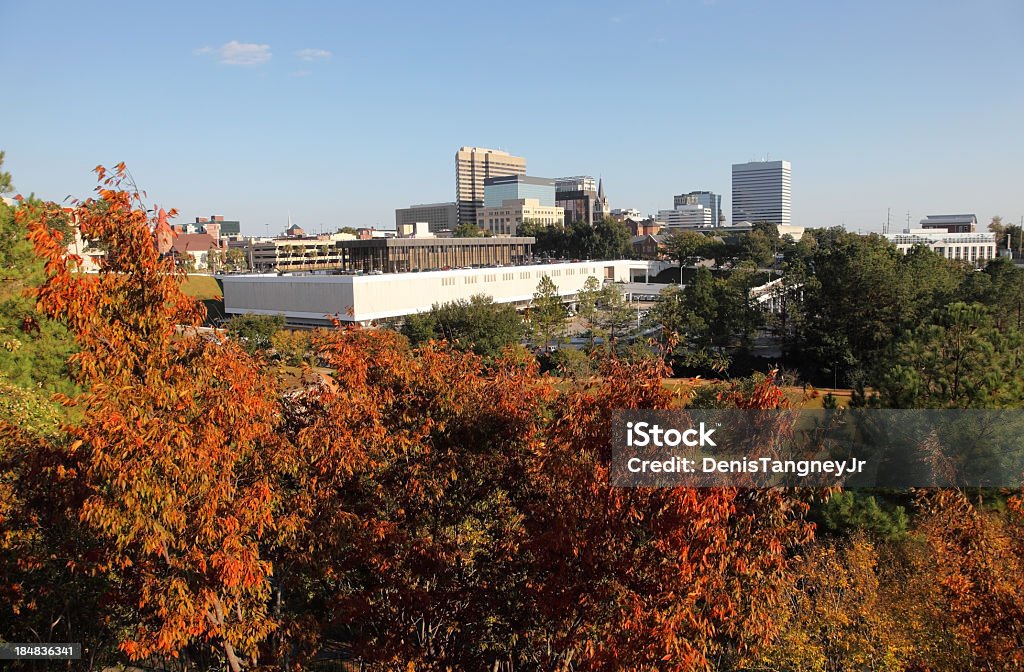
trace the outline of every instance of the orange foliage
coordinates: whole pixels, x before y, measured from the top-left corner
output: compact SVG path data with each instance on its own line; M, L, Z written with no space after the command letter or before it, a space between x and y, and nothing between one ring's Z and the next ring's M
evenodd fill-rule
M1010 500L1008 516L1000 516L972 504L961 491L936 490L923 493L920 503L925 515L921 528L931 547L937 567L937 581L944 591L949 610L959 635L968 642L978 669L1021 669L1024 665L1024 511L1020 494Z
M267 613L269 566L258 546L276 528L277 493L273 473L276 403L271 382L236 344L206 340L179 330L202 322L203 307L183 294L170 262L157 258L140 194L119 190L127 174L120 163L110 177L101 167L99 197L75 204L72 215L86 239L105 241L108 251L97 276L79 274L59 234L47 226L53 208L21 208L17 214L26 220L35 249L45 261L48 278L37 292L40 311L65 323L81 348L71 359L78 383L87 392L64 403L82 408L82 421L66 429L73 441L70 455L88 492L79 517L106 542L101 567L118 574L136 601L136 626L120 646L133 660L155 654L174 654L186 646L208 642L222 649L234 669L240 666L234 650L252 651L273 627Z
M203 309L181 293L171 264L157 256L141 195L120 190L127 173L121 164L112 171L100 169L99 199L76 204L73 214L85 238L103 241L110 250L98 276L78 274L44 209L23 210L49 278L38 293L41 311L65 321L80 347L73 363L84 394L66 402L80 406L82 419L66 429L69 462L84 493L79 515L105 549L95 566L117 583L132 625L120 648L134 659L215 647L235 670L258 655L271 664L303 664L332 642L376 669L467 670L506 668L708 670L728 663L771 638L778 625L773 615L790 580L790 548L809 539L801 502L781 491L612 488L609 476L611 412L621 408L667 409L681 402L661 385L666 370L660 360L629 363L607 357L598 376L565 388L539 373L536 360L512 349L494 364L435 342L413 351L395 332L340 329L315 333L312 345L332 376L280 399L262 367L233 342L192 335ZM751 392L733 387L719 401L742 408L775 408L784 399L770 376Z

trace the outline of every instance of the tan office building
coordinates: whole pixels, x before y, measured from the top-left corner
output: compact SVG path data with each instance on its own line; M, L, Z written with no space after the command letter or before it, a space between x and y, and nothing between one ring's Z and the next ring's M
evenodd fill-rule
M477 217L476 224L479 228L487 230L498 236L517 236L519 228L524 222L531 222L544 226L554 226L563 227L565 218L565 209L558 206L542 206L539 199L525 198L527 199L503 200L500 207L482 207L477 210Z
M461 147L456 154L456 197L458 204L458 222L477 224L477 210L483 206L484 198L484 180L493 177L512 175L526 175L526 158L514 156L499 150L475 147Z

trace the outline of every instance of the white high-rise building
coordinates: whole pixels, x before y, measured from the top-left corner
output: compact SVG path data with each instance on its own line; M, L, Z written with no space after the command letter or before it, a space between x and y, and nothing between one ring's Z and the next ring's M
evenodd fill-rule
M667 227L694 228L710 228L714 226L712 210L699 204L685 204L676 206L673 210L659 210L656 221L664 222Z
M732 165L732 221L734 225L744 221L755 222L771 222L781 226L791 225L791 164L787 161L758 161Z

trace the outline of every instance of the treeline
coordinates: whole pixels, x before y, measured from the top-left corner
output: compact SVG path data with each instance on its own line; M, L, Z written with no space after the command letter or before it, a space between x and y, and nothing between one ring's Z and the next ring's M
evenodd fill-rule
M733 248L735 267L714 274L702 267L683 290L666 289L653 312L655 320L680 341L674 355L681 364L707 362L710 353L726 360L748 350L755 335L768 332L783 344L784 356L775 360L813 384L853 387L859 404L899 408L944 407L1004 407L1024 402L1024 381L1018 372L1024 338L1021 319L1024 308L1024 270L1005 257L993 260L979 271L919 247L904 255L880 235L863 236L836 229L808 230L799 241L758 230L750 234L766 237L779 258L772 272L757 272L753 260ZM676 241L675 252L684 260L689 254L713 257L722 244L695 233ZM782 308L776 315L757 308L748 291L779 277L782 281L770 291Z
M921 670L1018 669L1024 665L1024 523L1019 493L982 501L953 490L909 494L900 513L885 503L809 491L717 489L615 489L609 484L610 416L614 409L695 407L778 408L789 402L772 374L710 385L682 394L662 383L668 371L660 358L621 358L614 348L594 348L591 376L543 376L534 357L515 347L486 359L466 347L427 339L417 348L396 331L343 328L310 332L308 346L319 368L291 383L262 358L268 344L242 324L233 338L206 337L184 327L202 323L203 306L183 295L174 269L154 252L144 206L120 188L123 166L102 178L100 196L74 208L84 235L108 245L107 266L96 276L79 275L67 257L56 204L28 204L17 207L14 226L25 227L44 270L29 309L37 321L60 324L74 344L60 407L39 392L4 382L0 403L0 639L11 641L79 641L87 648L79 670L130 661L166 670L244 669L485 670Z
M596 221L592 226L581 220L562 226L543 225L528 221L519 226L518 235L536 237L536 242L533 249L535 257L565 259L614 259L629 258L633 255L632 238L629 228L623 223L610 218L603 218Z

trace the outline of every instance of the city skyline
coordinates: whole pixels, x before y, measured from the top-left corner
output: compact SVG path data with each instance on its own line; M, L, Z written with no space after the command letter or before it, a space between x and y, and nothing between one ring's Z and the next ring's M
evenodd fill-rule
M590 175L603 179L612 208L637 208L646 215L672 207L673 195L696 189L722 194L724 216L732 222L730 166L751 160L784 158L793 164L793 224L879 232L890 208L894 230L936 213L976 212L982 229L996 213L1015 223L1024 213L1019 187L1024 139L1017 116L1024 99L1024 82L1014 41L1024 21L1024 7L1015 2L953 3L763 5L725 0L628 5L608 3L537 6L431 7L397 4L342 9L311 4L144 7L116 5L101 14L69 2L53 7L8 2L0 5L0 17L9 28L0 55L12 67L4 79L10 97L0 110L1 146L18 190L52 200L91 192L93 166L124 161L153 203L180 211L179 224L213 212L241 221L243 232L256 235L283 229L289 215L310 232L354 225L391 228L396 207L453 200L452 155L461 146L489 147L527 158L530 175ZM77 28L59 40L39 40L37 31L12 27L44 25L53 14ZM710 89L714 105L682 105ZM508 49L516 51L516 79L506 73ZM452 98L452 83L478 95ZM518 102L510 94L513 81L527 94ZM563 72L573 58L580 64L574 77ZM957 43L966 48L936 49L938 43Z

